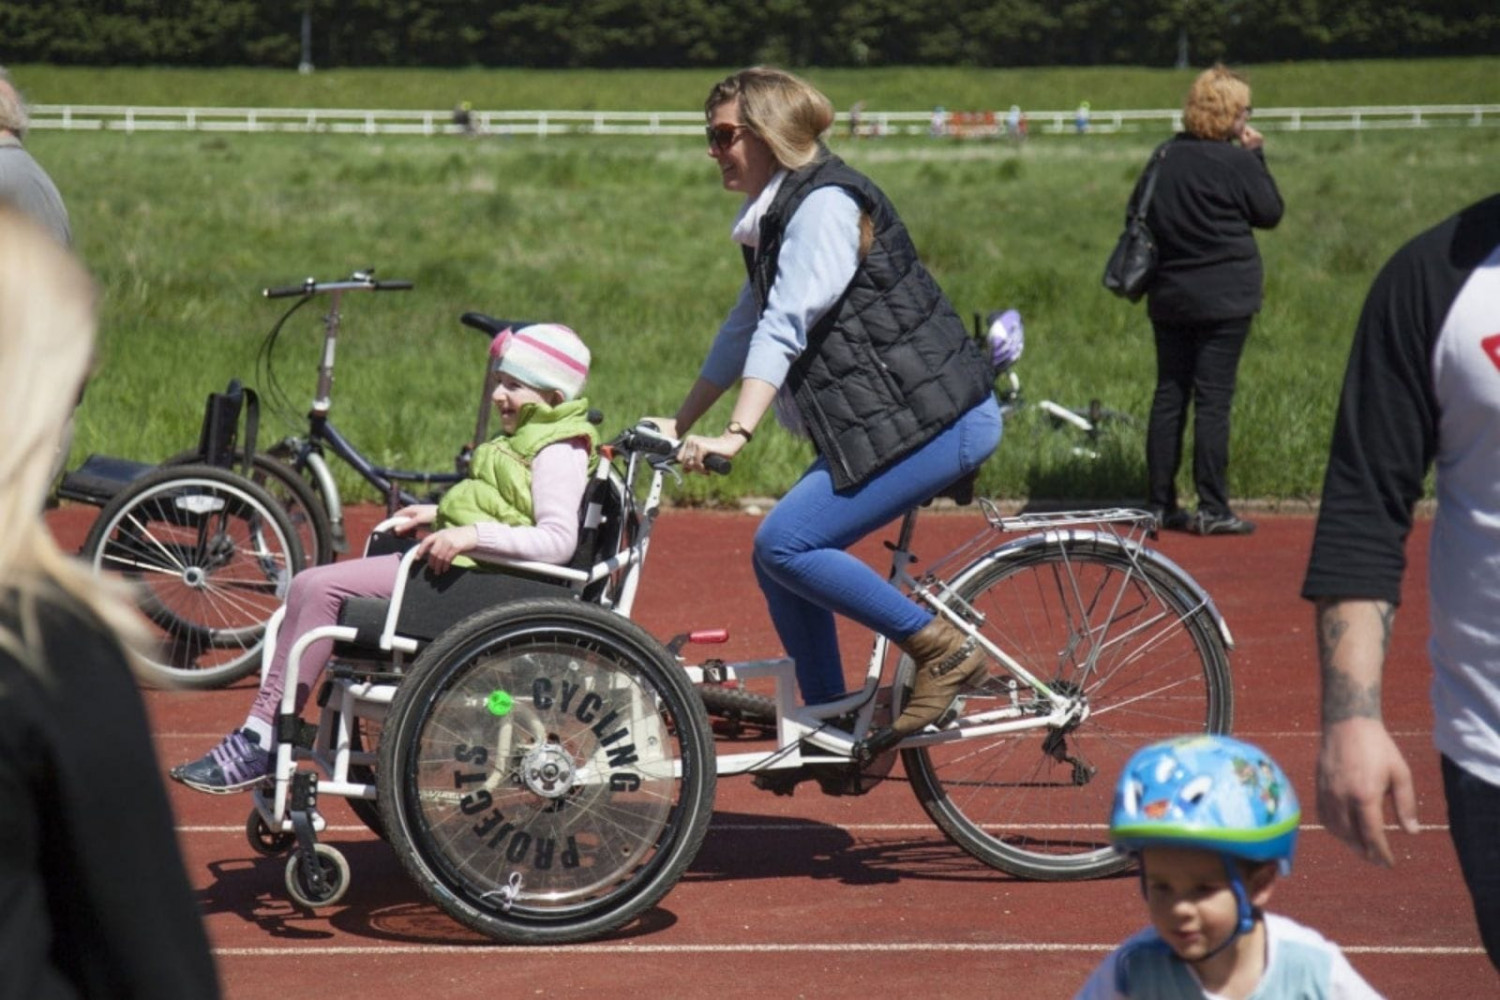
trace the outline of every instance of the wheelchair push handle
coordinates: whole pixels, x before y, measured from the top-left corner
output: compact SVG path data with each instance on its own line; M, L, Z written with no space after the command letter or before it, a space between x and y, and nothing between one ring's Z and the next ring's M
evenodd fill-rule
M310 296L320 293L337 293L360 290L377 291L390 291L411 290L414 286L412 281L393 279L375 279L373 267L355 271L348 279L328 282L321 282L312 277L306 278L301 284L266 288L262 292L263 296L270 299L300 296Z

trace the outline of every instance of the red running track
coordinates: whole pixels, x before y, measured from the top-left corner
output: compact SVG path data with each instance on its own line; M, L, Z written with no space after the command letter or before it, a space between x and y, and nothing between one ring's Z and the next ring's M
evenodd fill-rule
M247 798L206 796L172 785L181 838L229 997L244 1000L318 991L370 1000L422 997L603 995L868 997L874 995L1069 997L1106 951L1146 921L1132 876L1079 884L1030 883L990 870L947 842L925 817L903 780L887 781L862 798L828 798L804 784L793 798L776 798L734 777L721 781L711 831L694 865L656 909L611 939L557 949L495 946L445 917L402 872L389 847L366 832L341 800L324 799L330 841L347 855L353 884L340 905L312 916L291 905L283 885L284 861L257 856L244 841ZM1317 680L1310 607L1297 596L1311 535L1310 518L1267 516L1249 539L1163 535L1158 545L1211 592L1235 635L1236 733L1265 746L1284 765L1308 808L1295 871L1277 889L1272 908L1315 927L1343 946L1357 968L1388 997L1496 996L1498 979L1482 952L1447 832L1437 757L1430 744L1429 673L1424 654L1427 522L1413 532L1406 610L1398 620L1385 692L1387 718L1416 775L1422 832L1392 834L1399 861L1393 870L1369 866L1318 826L1310 804L1317 737ZM744 514L673 511L661 516L635 618L659 637L698 627L728 626L727 660L780 654L748 566L756 518ZM161 760L165 766L198 755L244 717L253 693L249 680L221 692L147 692ZM917 554L933 558L979 529L976 514L929 515L918 529ZM48 516L62 544L76 546L93 515L92 508L64 508ZM851 626L842 636L852 680L863 669L870 639ZM855 551L882 566L878 541Z

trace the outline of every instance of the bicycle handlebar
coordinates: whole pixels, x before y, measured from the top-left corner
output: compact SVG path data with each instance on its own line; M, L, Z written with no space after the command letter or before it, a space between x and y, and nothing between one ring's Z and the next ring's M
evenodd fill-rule
M650 421L642 421L635 426L622 431L612 442L613 446L622 449L670 459L675 456L681 443L666 436ZM711 454L703 460L707 471L721 475L728 475L732 470L732 461L723 455Z
M347 279L329 282L320 282L311 276L298 285L265 288L262 292L263 296L270 299L298 296L310 296L314 294L361 290L378 291L411 290L414 282L403 280L378 280L374 278L374 268L356 271Z

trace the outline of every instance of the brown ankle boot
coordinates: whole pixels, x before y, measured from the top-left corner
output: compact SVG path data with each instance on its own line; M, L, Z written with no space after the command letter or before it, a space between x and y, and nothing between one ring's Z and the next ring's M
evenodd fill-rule
M913 692L900 717L892 724L891 729L900 736L908 735L939 719L948 709L964 687L979 684L987 674L987 657L978 642L940 615L898 646L915 661Z

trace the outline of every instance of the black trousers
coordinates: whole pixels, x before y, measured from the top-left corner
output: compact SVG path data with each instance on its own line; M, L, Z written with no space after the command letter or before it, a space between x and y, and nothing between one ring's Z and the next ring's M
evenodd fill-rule
M1153 323L1157 361L1157 380L1147 434L1148 504L1169 511L1179 506L1175 481L1181 460L1189 406L1194 410L1193 476L1200 510L1212 515L1230 514L1227 486L1231 407L1236 384L1237 371L1253 316L1198 324Z

